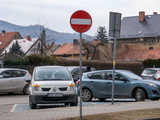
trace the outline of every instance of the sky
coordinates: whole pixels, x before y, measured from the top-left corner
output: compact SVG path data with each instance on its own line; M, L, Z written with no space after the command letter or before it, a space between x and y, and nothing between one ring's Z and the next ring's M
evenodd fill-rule
M78 10L84 10L88 12L91 16L93 21L92 26L90 30L86 32L86 34L91 35L96 35L97 29L100 26L105 26L108 31L109 23L109 12L118 12L122 14L122 18L128 16L138 16L139 11L145 11L146 14L149 15L153 14L153 12L157 12L160 13L160 0L0 0L0 20L4 20L11 23L25 26L39 24L49 28L58 32L76 33L72 30L72 29L70 25L70 18L73 13Z

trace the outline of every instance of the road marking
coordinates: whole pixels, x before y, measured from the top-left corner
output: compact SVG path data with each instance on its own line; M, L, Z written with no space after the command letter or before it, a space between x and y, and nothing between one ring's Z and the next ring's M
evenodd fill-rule
M74 18L72 19L71 20L71 24L75 24L84 25L90 25L91 23L91 19L82 19Z
M14 112L16 108L17 104L14 104L10 112Z
M13 106L10 112L23 112L29 110L30 110L29 105L27 104L17 104L13 105Z
M26 111L31 110L28 104L14 104L10 112L22 112ZM92 100L94 101L88 102L83 102L83 104L81 105L85 106L100 105L106 104L105 105L107 104L110 105L111 101L110 99L105 101L106 102L101 102L97 99ZM53 108L64 107L64 105L60 104L45 104L43 105L39 105L41 106L41 110L42 109L48 108L46 109L50 108ZM117 104L121 105L121 103L125 103L134 102L136 101L132 99L120 99L122 100L118 99L115 99L115 104Z

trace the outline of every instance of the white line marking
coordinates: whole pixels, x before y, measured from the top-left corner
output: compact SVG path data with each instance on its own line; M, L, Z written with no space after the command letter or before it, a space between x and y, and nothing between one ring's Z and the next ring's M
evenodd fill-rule
M10 112L14 112L17 105L18 104L14 104Z
M90 25L91 23L91 19L82 19L74 18L72 19L71 20L71 24L75 24L84 25Z

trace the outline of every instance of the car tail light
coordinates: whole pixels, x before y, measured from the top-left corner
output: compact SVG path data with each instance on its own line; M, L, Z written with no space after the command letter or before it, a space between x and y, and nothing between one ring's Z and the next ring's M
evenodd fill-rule
M80 84L80 80L77 80L76 84Z

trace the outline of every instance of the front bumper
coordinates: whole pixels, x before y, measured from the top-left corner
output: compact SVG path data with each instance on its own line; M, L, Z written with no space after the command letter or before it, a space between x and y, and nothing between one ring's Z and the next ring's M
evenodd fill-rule
M63 95L63 97L49 97L46 95L31 95L29 96L29 100L31 100L33 104L48 104L63 103L74 103L78 102L78 96L74 94L70 94L72 95Z

